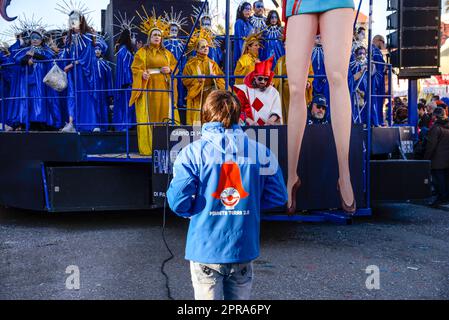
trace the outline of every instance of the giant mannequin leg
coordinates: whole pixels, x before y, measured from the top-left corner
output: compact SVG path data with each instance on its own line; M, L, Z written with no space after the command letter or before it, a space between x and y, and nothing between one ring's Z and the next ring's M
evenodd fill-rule
M330 86L330 102L333 111L331 117L337 152L339 168L341 194L345 203L350 206L354 203L354 194L351 182L351 178L349 164L350 140L352 124L351 107L350 95L348 85L348 67L350 60L351 51L354 13L353 9L342 8L326 12L320 15L320 24L322 44L325 54L325 62L327 74Z
M318 26L318 14L305 14L290 17L288 21L288 25L286 41L286 56L287 72L289 79L290 97L290 101L288 123L288 161L289 165L288 174L288 184L289 200L288 207L290 207L292 202L292 196L291 194L293 186L298 180L298 163L307 120L307 109L305 95L313 47Z

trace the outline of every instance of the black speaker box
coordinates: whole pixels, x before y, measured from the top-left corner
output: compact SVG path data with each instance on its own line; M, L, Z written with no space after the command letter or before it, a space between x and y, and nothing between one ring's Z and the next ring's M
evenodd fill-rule
M371 161L371 193L373 201L402 201L431 198L431 161L392 160L386 160L384 161Z
M387 10L389 11L398 10L400 9L401 1L404 8L412 8L435 7L439 7L441 2L440 0L388 0Z
M417 67L430 67L428 68L438 67L440 63L439 54L440 56L440 50L437 48L426 49L424 48L412 48L408 49L397 50L390 53L391 58L391 62L393 66L399 66L404 68Z
M98 210L133 210L148 209L152 205L151 184L151 167L148 165L134 166L120 165L112 166L92 166L48 167L46 171L47 173L47 185L49 197L49 211L66 212L76 212Z

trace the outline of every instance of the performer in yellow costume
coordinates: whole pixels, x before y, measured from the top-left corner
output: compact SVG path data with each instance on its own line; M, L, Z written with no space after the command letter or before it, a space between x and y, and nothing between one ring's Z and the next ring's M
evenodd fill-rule
M184 86L185 85L188 91L187 98L187 125L193 125L197 122L201 121L201 109L209 94L216 89L225 90L225 82L223 78L212 79L212 78L201 79L197 78L183 79ZM188 61L183 72L185 76L215 76L213 75L224 76L223 72L220 68L217 63L208 57L210 43L213 43L213 39L207 36L208 32L204 33L202 31L195 35L191 42L192 49L195 50L197 55Z
M170 92L146 92L138 90L171 90L171 74L176 67L177 61L170 51L164 48L162 42L164 33L168 32L169 26L163 22L161 18L156 18L154 11L153 16L144 18L141 17L142 21L140 28L144 33L148 34L149 39L149 43L137 51L132 65L133 81L133 90L129 105L136 105L137 124L158 123L164 122L173 118L179 122L179 116L176 111L172 116L172 98ZM148 156L152 155L152 125L138 125L138 135L139 151L141 155ZM177 95L175 91L175 102Z
M253 33L248 36L245 40L242 57L238 61L234 73L235 76L243 76L245 77L254 70L256 63L260 63L259 55L259 51L262 46L262 33ZM244 83L244 78L236 78L235 83L236 85L240 85Z
M290 100L290 92L289 87L288 78L275 78L274 85L281 95L282 101L282 106L284 123L287 123L288 119L289 108ZM309 78L307 82L306 93L306 101L307 105L311 103L313 98L313 80L314 73L312 64L309 68ZM275 71L275 76L287 76L286 62L285 55L278 60L278 62Z

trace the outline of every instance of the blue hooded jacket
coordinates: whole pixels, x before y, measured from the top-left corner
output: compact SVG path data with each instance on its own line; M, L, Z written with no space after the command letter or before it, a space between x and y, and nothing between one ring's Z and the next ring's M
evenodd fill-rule
M172 210L180 216L191 219L186 246L186 260L208 264L248 263L258 258L260 253L260 211L282 206L287 202L287 192L281 169L275 156L263 145L249 138L238 125L228 130L220 123L208 123L203 126L202 138L184 148L180 153L174 165L174 178L167 193L168 202Z

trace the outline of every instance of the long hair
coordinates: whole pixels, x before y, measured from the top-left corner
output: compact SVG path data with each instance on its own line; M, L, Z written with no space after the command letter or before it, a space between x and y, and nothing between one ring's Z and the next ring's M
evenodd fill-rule
M271 20L274 14L275 15L276 15L278 20L277 25L279 27L283 26L282 25L281 22L281 18L276 10L271 10L268 14L267 16L266 23L267 26L271 26Z
M126 29L122 31L118 40L117 41L115 49L115 53L117 53L122 45L125 45L130 52L133 53L134 50L132 44L131 38L131 34L129 30L127 29Z
M208 96L203 107L202 114L202 124L213 122L221 122L226 129L230 129L234 125L238 124L240 119L241 111L241 106L239 101L233 93L229 91L221 90L215 90Z
M237 12L237 20L239 19L243 20L247 20L246 19L243 13L244 9L246 6L250 6L250 8L252 7L250 3L248 2L244 2L238 7Z

